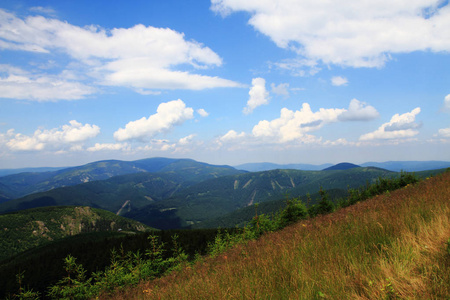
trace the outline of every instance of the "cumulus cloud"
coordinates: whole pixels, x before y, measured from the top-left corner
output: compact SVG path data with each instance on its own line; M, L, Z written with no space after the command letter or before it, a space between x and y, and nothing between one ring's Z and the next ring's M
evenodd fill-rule
M417 129L420 125L415 122L415 118L421 111L420 107L418 107L409 112L401 115L395 114L388 123L382 124L376 131L362 135L359 139L361 141L367 141L381 139L394 139L411 138L419 133Z
M166 103L162 103L158 106L156 114L151 115L147 118L144 117L138 120L129 122L125 127L117 130L114 134L114 138L118 141L137 140L142 141L149 140L158 134L169 131L175 126L184 123L185 121L193 118L193 109L186 106L184 102L180 99L172 101Z
M178 144L181 145L186 145L190 144L196 135L194 134L190 134L192 135L189 135L183 138L179 139Z
M200 109L198 109L197 112L200 116L205 117L209 116L209 113L205 110L202 108Z
M289 83L282 83L278 85L275 85L273 82L271 85L271 89L272 93L279 95L288 96L289 96Z
M348 84L348 82L347 78L339 76L335 76L331 78L331 82L333 86L344 86Z
M355 67L381 67L392 58L389 54L404 53L416 51L450 51L450 6L438 0L398 1L393 2L389 0L369 1L361 1L353 2L350 6L348 1L342 0L324 2L312 0L298 1L290 0L270 1L250 0L246 1L224 0L212 0L211 10L224 15L243 10L250 15L249 24L257 30L270 38L279 47L292 50L307 60L320 61L325 64L332 64Z
M302 107L299 111L294 111L284 108L281 110L280 117L271 121L263 120L253 127L252 134L257 138L261 138L273 140L283 143L286 142L296 141L303 142L311 142L315 139L306 133L317 130L324 126L327 123L336 122L339 115L346 109L328 109L320 108L318 112L313 112L309 104L307 103L303 103Z
M292 142L309 143L316 142L320 140L309 133L320 129L327 124L342 121L365 121L378 117L378 113L375 108L367 104L356 99L352 99L348 109L342 108L321 108L314 113L308 103L303 103L301 110L293 111L283 107L280 113L280 117L271 121L263 120L253 127L252 133L254 137L270 141L282 143Z
M25 18L20 18L0 8L0 50L24 51L40 53L65 54L71 58L71 62L82 64L85 69L84 73L94 78L96 83L115 86L123 86L148 93L156 89L189 89L196 90L220 87L240 87L239 83L217 77L201 75L195 72L207 68L221 66L223 61L218 54L208 47L198 42L186 39L184 34L168 28L158 28L150 26L136 25L130 28L116 28L108 30L95 25L80 27L57 19L40 16L29 16ZM10 81L15 82L14 90L22 89L15 92L23 97L30 88L42 89L65 84L67 89L72 90L80 87L71 85L67 82L58 82L54 77L50 81L47 75L41 75L29 80L17 80L13 77L5 76ZM43 8L34 8L35 12L42 12ZM40 84L39 79L45 82ZM33 86L30 81L35 81ZM77 96L81 98L84 94Z
M223 142L228 142L235 141L242 138L246 137L246 134L243 132L239 133L235 132L237 131L231 130L224 135L219 138L220 141Z
M440 137L441 136L446 138L450 138L450 127L448 128L439 129L438 133Z
M247 100L247 105L243 110L244 114L248 114L252 113L254 109L262 105L265 105L269 103L269 94L266 89L265 86L265 79L261 78L256 78L252 79L252 87L250 88L249 95L250 96L248 102Z
M352 99L347 110L342 112L339 116L339 120L344 121L366 121L374 119L378 117L379 115L378 111L374 107L369 105L364 102L361 102L356 99Z
M100 132L100 128L96 125L84 124L84 125L74 120L71 120L68 125L64 125L60 128L55 128L48 130L37 129L32 136L19 133L15 134L13 130L9 130L7 134L9 138L5 145L11 150L16 151L38 151L50 148L60 148L79 149L79 145L87 140L97 136Z

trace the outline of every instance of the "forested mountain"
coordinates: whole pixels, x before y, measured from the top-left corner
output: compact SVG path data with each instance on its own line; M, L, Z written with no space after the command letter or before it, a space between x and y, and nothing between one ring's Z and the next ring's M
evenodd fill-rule
M45 172L22 173L0 177L0 200L15 199L29 194L51 190L60 187L71 186L83 183L108 179L115 176L145 172L153 172L176 173L186 181L197 182L201 180L227 175L243 173L229 166L216 166L198 162L188 159L152 158L134 161L126 161L112 160L96 162L77 167L68 168L55 171Z
M323 169L324 171L337 170L345 170L349 169L361 167L359 165L351 164L353 163L349 163L343 162L345 163L340 163Z
M191 225L211 219L215 219L241 208L257 203L262 203L267 201L283 199L287 196L292 197L303 196L308 193L313 194L317 193L321 186L325 189L340 189L345 191L349 187L356 187L374 182L378 177L396 176L397 173L375 168L355 168L348 170L326 171L276 170L242 174L204 181L178 192L168 199L150 204L145 207L123 214L128 217L160 229L177 228Z
M48 207L31 209L10 213L0 215L0 261L25 250L38 246L69 236L90 232L113 231L113 232L122 231L143 232L151 229L148 226L133 220L118 216L110 212L89 207L72 207L62 206L60 207Z
M279 170L224 176L219 175L229 173L239 173L234 169L227 167L216 167L191 161L180 160L159 168L162 172L151 173L145 172L112 177L106 180L99 180L73 186L53 189L46 192L36 193L0 204L0 212L12 211L37 207L61 205L82 205L104 209L139 221L156 228L180 228L218 217L254 203L280 199L288 195L293 197L316 193L321 186L325 189L345 189L371 182L377 178L396 174L385 170L373 168L356 168L348 170L320 171Z

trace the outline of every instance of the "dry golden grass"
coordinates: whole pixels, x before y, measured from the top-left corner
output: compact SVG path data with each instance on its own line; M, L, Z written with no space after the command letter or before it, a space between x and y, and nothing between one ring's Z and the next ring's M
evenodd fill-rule
M258 240L241 245L215 258L207 258L162 278L145 283L115 295L114 299L450 299L450 256L447 252L447 241L450 236L450 172L405 188L376 197L327 215L300 222L281 231L264 235Z

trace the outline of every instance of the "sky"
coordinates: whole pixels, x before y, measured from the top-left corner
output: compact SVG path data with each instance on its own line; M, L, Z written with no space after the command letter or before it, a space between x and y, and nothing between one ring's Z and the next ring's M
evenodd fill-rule
M210 0L77 1L1 0L0 5L0 168L73 166L106 159L134 160L152 157L189 158L208 163L234 165L257 162L322 164L326 163L407 160L450 160L450 3L438 0L377 0L359 1L337 0Z

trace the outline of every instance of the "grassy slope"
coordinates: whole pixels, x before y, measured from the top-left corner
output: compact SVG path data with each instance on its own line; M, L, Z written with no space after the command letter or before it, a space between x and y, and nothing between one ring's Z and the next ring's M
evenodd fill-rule
M450 259L446 243L450 235L450 171L413 186L382 195L331 214L298 223L279 232L268 234L258 240L236 248L213 259L206 259L163 278L142 284L123 293L115 295L115 299L329 299L442 299L450 294Z

